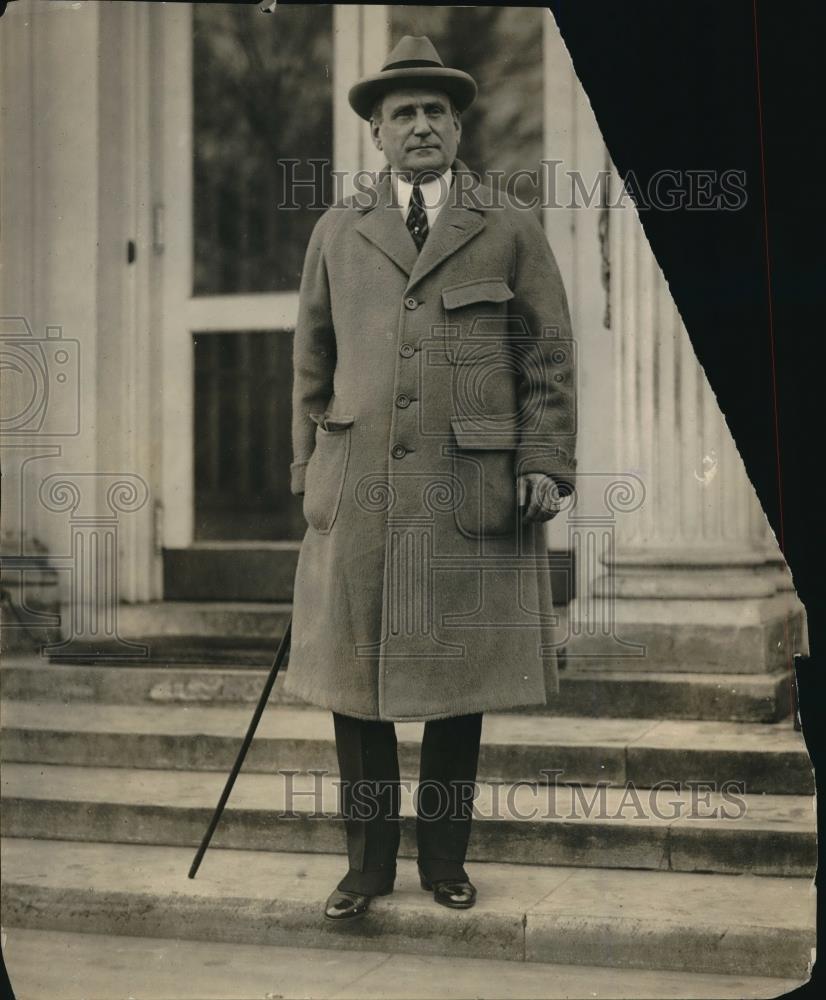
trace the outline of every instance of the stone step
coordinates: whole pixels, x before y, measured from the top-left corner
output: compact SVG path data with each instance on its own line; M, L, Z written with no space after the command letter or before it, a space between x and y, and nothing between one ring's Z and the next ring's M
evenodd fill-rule
M547 706L530 706L519 714L662 719L682 719L768 723L786 719L791 711L791 678L786 672L770 675L726 675L654 673L602 673L594 669L569 666L560 673L560 694ZM246 665L157 663L140 667L101 660L88 664L49 664L36 656L5 655L0 672L4 697L19 700L52 700L105 703L247 704L257 702L267 671ZM279 677L272 697L273 703L298 703L283 691L283 677Z
M253 637L228 641L225 637L204 635L158 636L142 634L123 641L96 641L79 645L73 642L70 650L55 647L46 651L49 662L56 664L89 665L104 663L114 666L177 666L236 669L241 668L253 668L266 669L272 664L278 641Z
M598 668L570 666L562 673L560 694L553 707L554 713L589 716L659 718L756 722L776 722L787 718L791 712L793 676L787 671L770 674L723 674L660 672L605 672Z
M293 585L301 543L297 541L205 541L183 548L163 549L163 592L167 601L291 601L293 593ZM571 586L575 578L570 550L554 549L548 553L553 601L558 608L567 605L572 597Z
M375 950L363 951L179 940L175 938L131 938L109 934L85 934L6 927L4 951L8 972L17 996L29 1000L80 1000L87 997L121 997L128 982L130 995L142 997L220 997L224 1000L247 1000L251 997L288 998L409 1000L414 990L418 1000L518 1000L565 1000L572 997L598 996L604 1000L747 1000L782 996L802 984L800 979L565 965L432 955L413 955ZM60 962L43 962L43 955L60 955Z
M198 543L184 548L163 550L163 592L167 601L288 601L292 600L293 584L300 547L300 541L213 541Z
M456 956L506 960L806 979L815 943L815 894L810 880L490 864L474 866L472 875L480 893L476 907L458 912L440 907L419 887L413 861L401 860L394 894L374 899L371 911L357 927L341 928L324 922L320 912L326 897L344 872L341 856L210 849L196 880L186 878L193 851L184 848L6 838L3 842L2 923L11 927L260 944Z
M103 638L98 641L74 642L49 650L49 658L55 662L65 661L94 663L106 658L121 662L143 663L163 661L189 663L202 661L214 663L232 662L265 666L271 663L292 611L292 604L283 602L221 601L154 601L135 604L119 604L117 610L117 633L121 641Z
M113 658L137 660L168 657L190 663L204 655L213 662L219 656L212 649L217 648L225 659L232 660L235 646L242 652L257 649L262 663L270 662L293 608L290 602L237 600L162 600L132 604L119 604L117 608L117 634L124 642L96 640L80 648L77 641L53 650L50 655L53 660L90 660L109 653ZM726 657L719 648L707 662L700 657L669 656L675 626L660 626L656 652L643 644L642 651L627 649L636 639L632 631L623 637L624 646L601 638L590 653L584 653L590 646L582 636L570 635L569 648L561 649L562 658L573 668L597 668L601 676L614 670L621 674L707 674L716 679L721 664L726 664L727 674L761 678L768 670L787 671L792 657L781 657L772 646L771 668L756 652L751 655L742 636L743 627L733 626L725 643L731 647L731 657ZM566 635L568 606L558 602L556 609L560 619L560 635ZM693 629L698 633L693 643L702 645L702 622ZM145 645L147 651L129 647L128 643Z
M714 872L805 877L814 873L817 855L813 799L807 796L768 796L668 790L630 791L624 788L482 784L478 788L468 859L476 861L509 861L526 864L630 868L682 872ZM3 765L2 823L6 836L73 839L183 846L198 844L224 785L224 773L14 764ZM330 853L346 850L343 825L337 814L337 781L327 776L241 773L215 836L215 845L229 848ZM402 782L402 857L415 856L414 782Z
M119 604L118 609L119 634L128 637L147 635L157 636L215 636L230 639L264 638L268 640L280 638L292 610L292 604L285 602L207 601L154 601L134 604Z
M814 794L813 771L802 734L787 723L767 724L609 719L489 713L484 717L478 776L480 780L553 781L547 772L557 771L557 782L590 785L605 782L648 788L658 782L713 782L719 789L725 782L738 782L749 793ZM75 703L3 701L2 758L8 762L93 766L103 761L109 766L229 772L250 719L250 707L183 705L106 705ZM243 769L248 773L317 769L338 772L331 713L320 709L272 705L263 716ZM398 723L396 727L402 777L417 777L423 723Z

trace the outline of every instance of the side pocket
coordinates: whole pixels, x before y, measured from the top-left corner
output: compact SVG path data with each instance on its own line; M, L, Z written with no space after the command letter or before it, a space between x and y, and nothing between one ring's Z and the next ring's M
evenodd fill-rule
M352 417L330 417L325 415L311 414L312 419L317 423L314 449L306 469L305 489L303 503L303 513L308 525L321 534L326 534L331 531L339 512L350 453Z
M453 510L457 527L465 537L476 538L512 535L517 529L516 482L514 468L515 451L518 440L518 432L515 421L505 415L477 420L459 417L450 418L455 441L453 452L453 472L461 486L461 499Z

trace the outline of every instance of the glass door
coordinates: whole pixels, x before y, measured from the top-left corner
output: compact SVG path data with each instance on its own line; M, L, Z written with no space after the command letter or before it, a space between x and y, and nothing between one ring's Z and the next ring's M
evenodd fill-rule
M538 8L281 5L274 16L263 15L256 5L172 4L154 8L153 50L158 61L154 97L160 137L158 164L160 202L155 238L160 268L162 343L159 370L162 416L163 546L180 549L196 542L297 539L305 530L299 502L289 492L292 335L297 315L300 272L308 236L332 190L330 171L380 166L366 127L346 104L350 83L380 66L385 53L404 33L429 34L447 63L466 69L480 81L479 99L463 117L464 131L460 155L472 169L512 178L516 171L539 171L548 135L548 60L542 56L548 11ZM554 115L562 114L557 134L571 135L566 104L553 100ZM526 201L536 193L522 173L515 194Z
M328 5L287 6L267 17L254 5L197 4L160 10L163 75L159 104L163 118L162 279L163 288L164 546L176 548L207 540L286 540L300 537L304 528L299 502L289 492L292 335L297 315L299 282L305 246L327 196L333 156L333 8Z

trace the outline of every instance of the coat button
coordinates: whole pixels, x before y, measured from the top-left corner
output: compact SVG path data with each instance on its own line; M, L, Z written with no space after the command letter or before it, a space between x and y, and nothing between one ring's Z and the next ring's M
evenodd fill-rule
M397 407L402 408L406 408L410 405L411 401L410 397L405 394L401 394L396 397L396 403Z
M419 304L415 297L410 296L410 297L405 298L404 303L405 307L409 310L415 310Z
M391 453L393 457L397 459L400 459L406 456L407 451L405 447L401 444L397 444L392 447Z
M403 343L400 348L400 353L402 357L407 358L412 357L415 352L413 346L407 343Z

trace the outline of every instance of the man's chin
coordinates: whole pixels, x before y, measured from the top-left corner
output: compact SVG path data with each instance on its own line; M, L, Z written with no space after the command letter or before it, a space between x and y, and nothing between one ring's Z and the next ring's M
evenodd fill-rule
M414 153L409 157L407 165L408 169L419 171L427 170L442 174L448 165L442 153L436 150L422 150Z

